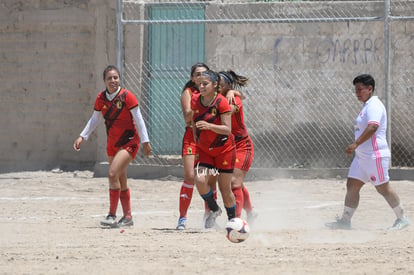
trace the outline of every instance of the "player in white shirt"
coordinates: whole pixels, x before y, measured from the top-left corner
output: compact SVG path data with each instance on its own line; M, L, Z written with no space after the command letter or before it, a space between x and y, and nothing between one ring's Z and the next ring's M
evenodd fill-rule
M396 215L396 220L390 229L396 230L406 228L409 224L408 218L405 215L398 196L389 183L389 176L388 172L391 155L386 138L387 120L387 116L385 107L378 97L373 95L375 87L375 81L371 75L363 74L356 77L353 82L358 100L364 103L362 109L356 119L354 127L355 135L355 141L346 148L346 154L351 155L356 152L348 173L347 186L347 192L345 198L345 204L342 216L335 222L325 224L332 229L351 229L351 219L359 203L359 193L363 185L367 182L371 182L379 193L383 196Z

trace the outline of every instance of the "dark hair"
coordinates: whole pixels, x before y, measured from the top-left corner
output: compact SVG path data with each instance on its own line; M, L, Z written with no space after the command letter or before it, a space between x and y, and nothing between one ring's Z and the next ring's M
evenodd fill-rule
M355 84L360 83L366 86L372 86L372 92L374 92L375 88L375 81L373 77L371 75L367 74L361 74L354 78L353 83L353 85L357 85Z
M218 73L212 70L208 70L201 73L202 76L207 76L213 83L216 82L216 84L215 88L218 89L220 76L219 75Z
M190 72L190 76L193 76L194 73L197 68L203 67L207 70L209 70L209 67L204 63L199 62L199 63L194 64L191 68Z
M199 62L195 64L191 67L190 73L190 77L192 77L196 69L202 67L206 69L207 70L209 70L209 68L205 63ZM195 83L190 79L185 85L183 89L183 91L187 88L193 88L195 87Z
M228 71L222 71L218 73L220 77L221 77L229 84L234 88L238 89L242 87L247 86L248 80L248 78L244 76L236 74L235 72L231 70L226 70Z
M113 70L117 71L117 72L120 78L120 73L117 67L113 65L108 65L110 66L107 66L103 72L103 80L105 80L106 75L109 71Z

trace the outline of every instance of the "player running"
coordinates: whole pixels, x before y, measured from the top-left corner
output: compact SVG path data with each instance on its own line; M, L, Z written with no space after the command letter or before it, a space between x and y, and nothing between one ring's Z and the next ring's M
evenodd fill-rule
M218 93L219 77L217 73L210 70L202 73L199 87L200 93L196 94L192 97L191 106L193 113L193 117L196 142L196 148L198 156L197 164L195 168L195 178L194 180L200 195L208 205L210 212L205 221L205 228L212 228L215 224L215 220L222 212L214 196L212 188L208 184L208 180L211 175L217 175L219 187L227 214L228 219L234 218L236 209L235 199L231 189L231 181L236 156L234 136L231 133L231 108L225 97Z
M180 214L176 228L178 230L183 230L186 228L187 214L192 198L194 186L194 168L196 151L196 147L192 127L193 125L191 105L191 99L193 95L199 93L198 87L200 82L201 73L210 69L205 63L196 63L191 68L190 79L185 85L181 95L181 106L186 126L182 144L182 158L184 170L184 179L180 190L179 205L179 210Z
M240 218L243 209L245 209L247 216L247 221L251 224L257 216L257 214L253 209L249 193L243 182L252 162L254 154L254 148L252 140L249 135L244 122L242 98L239 96L230 96L235 99L231 103L232 112L231 121L231 131L234 136L236 144L236 157L235 166L232 178L232 190L234 194L236 202L236 216ZM219 72L220 79L219 92L227 98L229 94L241 94L240 92L233 89L238 89L247 85L248 81L248 78L237 74L231 70Z

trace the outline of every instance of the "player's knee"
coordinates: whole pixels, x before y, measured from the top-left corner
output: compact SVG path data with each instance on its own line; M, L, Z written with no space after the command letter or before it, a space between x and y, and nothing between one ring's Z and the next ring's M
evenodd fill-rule
M117 182L119 178L119 176L117 172L113 170L110 169L108 173L108 176L109 182Z

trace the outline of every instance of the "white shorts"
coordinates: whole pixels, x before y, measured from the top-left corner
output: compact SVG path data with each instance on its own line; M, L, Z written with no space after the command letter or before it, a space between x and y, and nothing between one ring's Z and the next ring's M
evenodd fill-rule
M375 186L383 184L389 181L389 175L388 173L390 157L384 157L373 159L362 159L354 157L348 173L348 178L352 178L360 180L364 182L371 182Z

